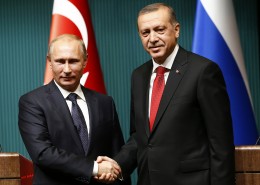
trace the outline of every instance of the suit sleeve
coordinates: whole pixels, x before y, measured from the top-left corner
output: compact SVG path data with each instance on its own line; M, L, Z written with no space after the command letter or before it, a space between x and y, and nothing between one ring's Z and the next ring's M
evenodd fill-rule
M210 185L233 185L235 181L234 172L234 154L233 133L229 99L226 89L224 79L221 71L218 66L214 63L209 63L201 72L198 84L198 98L200 106L201 107L205 124L207 130L210 150L210 155L211 181Z
M49 134L44 110L40 107L38 102L36 96L30 95L25 95L20 98L19 103L19 119L18 123L21 135L29 154L35 165L39 166L43 169L50 173L54 173L63 174L75 179L84 182L89 182L91 178L93 169L94 161L82 156L77 155L56 147L52 142L52 139Z

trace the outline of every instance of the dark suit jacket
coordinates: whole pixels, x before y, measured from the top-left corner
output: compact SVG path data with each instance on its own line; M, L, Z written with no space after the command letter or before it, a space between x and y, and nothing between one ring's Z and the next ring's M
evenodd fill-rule
M149 101L149 85L153 64L149 61L133 71L131 89L131 134L130 138L119 154L115 158L123 170L124 174L131 173L137 164L138 178L138 185L234 185L234 150L232 124L229 101L223 77L219 67L214 63L202 57L187 51L180 47L169 75L161 101L153 129L151 133L149 131L148 109Z
M19 105L19 123L20 133L31 158L34 164L34 175L33 184L46 184L50 185L55 184L80 184L84 183L97 184L91 178L93 170L94 160L100 155L104 155L112 157L117 153L124 142L118 119L116 109L112 98L87 89L82 86L83 93L86 99L89 111L90 127L90 142L87 156L84 156L84 151L82 147L80 139L76 130L68 107L65 100L53 80L50 84L43 86L24 95L20 98ZM129 184L129 180L121 184Z

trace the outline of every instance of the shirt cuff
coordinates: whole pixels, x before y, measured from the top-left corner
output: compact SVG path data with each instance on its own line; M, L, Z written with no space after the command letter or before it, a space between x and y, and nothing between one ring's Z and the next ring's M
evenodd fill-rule
M93 176L97 176L98 174L98 164L95 160L94 162L93 173L92 174Z

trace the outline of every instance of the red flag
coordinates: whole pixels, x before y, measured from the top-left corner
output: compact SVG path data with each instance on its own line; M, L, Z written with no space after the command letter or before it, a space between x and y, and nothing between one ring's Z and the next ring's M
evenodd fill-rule
M81 38L84 42L86 46L88 54L87 66L84 70L84 73L81 79L81 84L86 87L105 94L106 92L98 54L95 40L94 33L91 21L91 18L88 5L87 0L54 0L53 10L52 17L52 22L50 30L50 35L49 42L53 40L56 37L63 34L72 34L76 35ZM44 80L44 84L49 83L53 78L52 73L50 67L46 61L46 67Z

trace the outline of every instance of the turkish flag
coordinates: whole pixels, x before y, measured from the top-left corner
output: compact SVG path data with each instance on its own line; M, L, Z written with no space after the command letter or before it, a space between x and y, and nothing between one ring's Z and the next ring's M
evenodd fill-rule
M55 38L60 35L65 34L72 34L76 35L81 38L84 42L86 46L88 55L87 64L86 68L84 69L84 73L81 79L81 84L90 89L106 94L106 91L104 83L103 76L101 68L97 49L95 39L94 33L91 21L91 18L88 5L87 0L54 0L51 28L50 29L50 34L49 43ZM44 84L49 83L53 79L52 72L46 60L46 67L44 79Z

